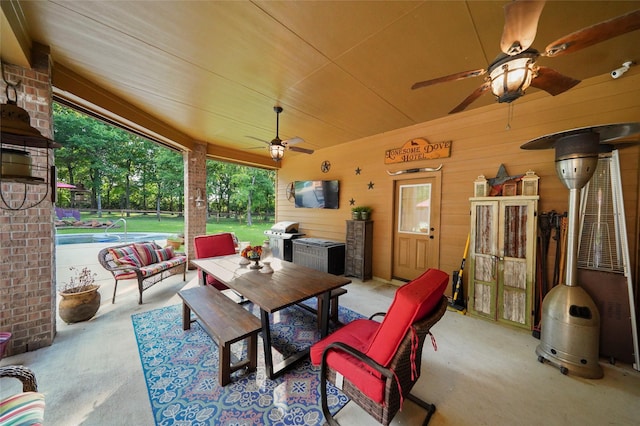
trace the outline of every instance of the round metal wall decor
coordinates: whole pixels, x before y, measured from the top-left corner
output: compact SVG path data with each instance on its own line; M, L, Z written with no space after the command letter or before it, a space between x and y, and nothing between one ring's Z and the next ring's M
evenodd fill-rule
M287 200L292 201L295 199L295 184L294 182L290 182L287 186L286 191L286 196Z

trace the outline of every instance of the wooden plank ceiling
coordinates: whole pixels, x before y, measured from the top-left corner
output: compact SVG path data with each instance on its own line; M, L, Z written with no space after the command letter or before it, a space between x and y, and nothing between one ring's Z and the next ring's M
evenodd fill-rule
M280 139L300 136L306 141L298 146L315 150L444 116L482 83L483 76L414 90L409 89L414 82L486 66L497 56L504 20L503 1L159 1L13 1L13 5L23 14L29 39L50 47L54 63L69 70L195 140L236 152L258 154L268 159L267 147L249 136L269 141L275 136L275 104L285 108L280 118ZM539 50L565 34L639 8L640 1L555 1L546 3L533 47ZM636 31L559 58L540 58L537 62L579 80L610 72L628 60L640 60L640 33ZM496 103L492 95L486 94L468 108L478 108ZM75 87L63 87L71 94ZM7 50L3 43L3 61ZM291 152L287 156L305 155Z

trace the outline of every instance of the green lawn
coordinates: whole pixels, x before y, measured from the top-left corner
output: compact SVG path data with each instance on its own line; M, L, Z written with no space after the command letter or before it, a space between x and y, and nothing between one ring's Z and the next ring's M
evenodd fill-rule
M236 219L221 219L217 221L213 218L207 221L206 233L211 234L223 232L231 232L235 233L239 241L250 241L252 245L262 244L265 239L264 231L270 229L273 223L254 219L252 226L248 226L245 221L241 222ZM132 214L129 218L125 216L127 232L152 232L178 234L184 231L184 218L173 215L162 215L159 221L155 215ZM86 213L81 213L81 219L85 222L95 220L101 223L114 222L123 217L118 213L104 214L100 217ZM58 234L104 232L104 227L92 229L73 227L57 228ZM118 228L108 232L124 232L124 226L120 221Z

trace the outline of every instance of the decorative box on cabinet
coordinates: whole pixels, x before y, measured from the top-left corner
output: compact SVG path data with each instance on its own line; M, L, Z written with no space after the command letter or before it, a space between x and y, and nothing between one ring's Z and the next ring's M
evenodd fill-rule
M538 196L507 196L505 197L480 197L470 198L471 206L471 226L469 256L469 298L468 305L470 314L496 321L528 329L532 329L533 313L533 298L535 279L537 212Z
M373 221L347 220L346 244L345 265L345 275L359 278L364 281L372 278L372 261L373 241L372 237L373 229Z

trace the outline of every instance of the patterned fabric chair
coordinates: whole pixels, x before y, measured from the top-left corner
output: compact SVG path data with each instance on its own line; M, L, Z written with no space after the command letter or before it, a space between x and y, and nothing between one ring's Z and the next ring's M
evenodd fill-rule
M0 378L5 377L17 378L22 382L23 392L6 398L0 401L0 425L39 425L43 424L45 403L43 394L37 392L37 385L35 376L31 370L26 367L20 366L5 366L0 368Z
M321 366L321 397L324 416L330 425L338 425L328 409L326 384L327 380L336 385L348 397L384 425L388 425L402 405L404 398L409 399L427 410L426 426L436 406L427 403L410 394L412 388L419 378L423 343L432 326L444 315L448 302L444 294L449 278L448 274L436 269L429 269L419 277L399 288L389 309L381 323L370 319L362 319L351 322L312 346L311 351L312 364Z
M197 236L194 238L195 258L198 259L235 254L236 252L235 242L232 233L221 233L217 234ZM204 273L199 268L198 273L201 278L201 282L212 286L219 290L226 290L228 287L214 278L208 275L206 277L206 283L204 280Z

